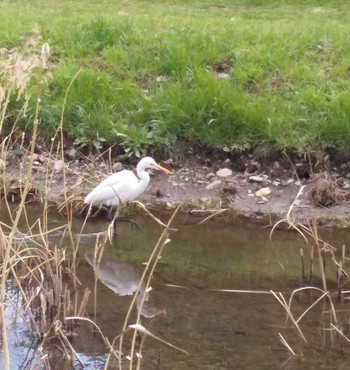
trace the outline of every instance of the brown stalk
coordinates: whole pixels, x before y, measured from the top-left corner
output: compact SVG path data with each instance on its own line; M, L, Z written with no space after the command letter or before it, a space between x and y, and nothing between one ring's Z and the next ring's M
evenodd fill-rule
M304 341L306 344L307 342L307 341L298 324L294 317L292 312L289 307L285 299L281 293L278 293L278 294L271 290L271 293L277 300L282 306L285 310L292 322L296 328L300 336Z

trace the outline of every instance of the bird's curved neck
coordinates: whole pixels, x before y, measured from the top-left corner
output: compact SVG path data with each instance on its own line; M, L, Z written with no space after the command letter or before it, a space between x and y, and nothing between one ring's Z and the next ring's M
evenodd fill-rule
M137 171L137 176L139 179L138 186L137 184L138 191L138 195L141 195L146 189L150 181L150 176L148 172L144 170L140 171Z
M141 183L145 183L144 182L148 184L149 180L150 180L150 176L148 172L143 169L142 170L138 169L137 169L137 176L139 179Z

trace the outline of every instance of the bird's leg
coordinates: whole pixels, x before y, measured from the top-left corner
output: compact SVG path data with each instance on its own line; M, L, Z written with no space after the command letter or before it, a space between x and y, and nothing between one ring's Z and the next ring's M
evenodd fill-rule
M123 217L125 216L120 216L119 213L119 208L117 208L115 212L114 216L111 222L112 222L113 232L112 238L113 238L115 243L117 243L117 222L129 222L131 225L133 230L134 227L139 230L140 228L140 227L134 220ZM110 208L108 216L109 214L109 218L112 212L112 208Z
M112 238L114 239L116 245L117 243L117 231L116 222L119 216L119 209L117 206L115 214L112 221L113 225L113 234ZM111 206L110 213L112 209L112 208Z
M112 219L112 213L114 209L114 208L115 207L111 206L108 211L107 217L109 218L107 219L114 220L117 216L118 218L118 209L116 209L116 213L114 215Z
M132 229L135 227L138 231L140 228L140 226L133 220L119 215L118 208L117 210L113 218L113 219L111 218L112 210L113 212L113 208L112 206L109 210L108 215L109 219L110 217L113 221L114 223L114 229L116 232L116 222L129 222L131 225Z
M131 225L132 229L134 229L134 227L138 230L142 229L140 227L134 220L126 218L123 216L117 216L117 218L115 218L115 222L129 222Z

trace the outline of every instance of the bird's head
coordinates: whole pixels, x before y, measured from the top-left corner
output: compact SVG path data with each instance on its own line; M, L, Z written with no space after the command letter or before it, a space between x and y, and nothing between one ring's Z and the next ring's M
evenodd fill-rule
M145 158L141 159L137 166L137 171L143 171L146 169L155 169L159 171L161 171L169 175L173 174L173 172L172 172L158 164L156 162L153 158L149 157L143 157Z

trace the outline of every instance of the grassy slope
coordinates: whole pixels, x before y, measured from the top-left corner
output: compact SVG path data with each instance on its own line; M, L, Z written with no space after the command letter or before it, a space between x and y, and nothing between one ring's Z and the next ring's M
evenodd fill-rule
M281 148L292 148L303 150L310 146L336 146L350 148L350 89L350 29L348 25L350 10L345 1L299 1L296 7L295 1L224 0L206 1L165 1L154 3L146 1L101 1L96 4L92 1L68 1L38 0L33 2L21 1L2 2L0 6L5 25L0 29L1 46L12 47L38 23L44 41L49 42L54 61L53 77L45 91L41 111L40 129L48 134L59 120L64 94L74 74L82 68L69 93L65 116L65 132L83 144L94 143L97 147L104 139L117 140L131 153L147 150L149 146L169 150L182 139L203 141L209 144L257 145L263 142L270 142ZM227 79L217 79L212 66L223 60L231 62L232 66Z

